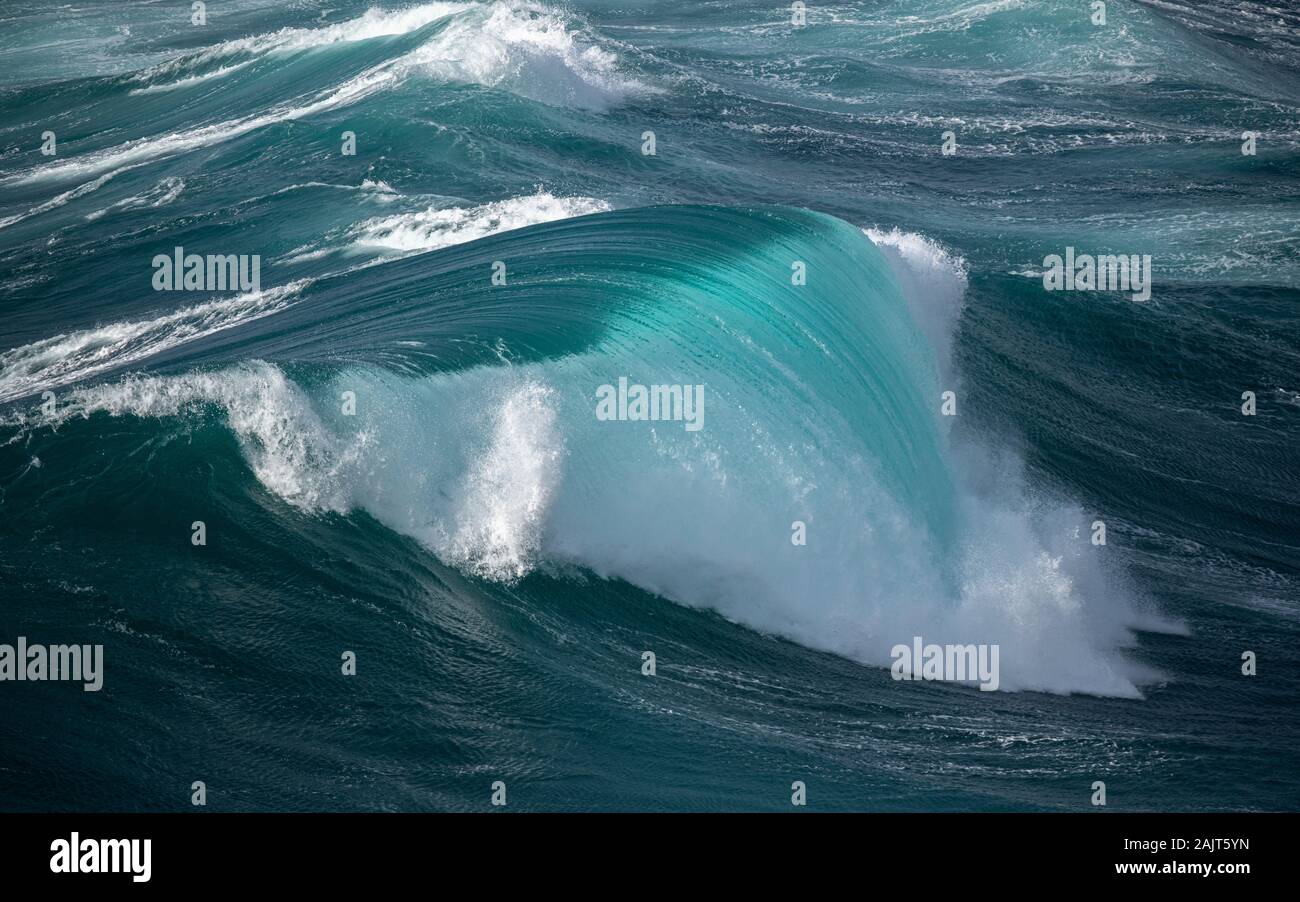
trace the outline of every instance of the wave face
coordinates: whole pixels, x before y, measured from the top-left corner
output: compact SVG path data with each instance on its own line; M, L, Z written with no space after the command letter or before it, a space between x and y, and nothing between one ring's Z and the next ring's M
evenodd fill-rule
M801 30L779 9L672 4L651 13L602 2L333 3L309 13L240 3L199 31L154 8L89 6L75 17L27 0L0 17L33 37L0 43L0 89L12 114L0 163L0 633L105 643L115 712L78 709L120 764L103 788L71 792L89 766L72 736L50 742L47 763L0 760L0 793L14 808L171 808L166 775L202 766L244 809L479 809L484 780L507 779L515 806L539 809L785 808L791 775L812 774L831 808L1076 809L1101 766L1130 775L1121 808L1297 808L1300 786L1259 781L1296 757L1300 485L1295 478L1300 124L1297 22L1257 4L1108 3L1115 30L1101 34L1071 2L852 4L814 10ZM1042 256L1066 248L1153 254L1153 300L1041 291ZM891 679L891 648L924 642L1000 646L1000 691ZM153 292L151 260L178 247L200 254L260 254L262 286L247 292ZM597 391L620 383L702 387L701 425L598 419ZM1280 681L1243 691L1241 650L1254 649ZM19 730L61 699L54 690L18 702L7 729ZM357 651L361 676L343 686L331 677L342 649ZM1239 153L1242 121L1263 135L1257 159ZM1245 389L1259 397L1255 420L1238 413ZM80 50L78 62L40 52L53 43ZM55 157L25 136L57 133ZM641 676L643 651L657 655L656 678Z

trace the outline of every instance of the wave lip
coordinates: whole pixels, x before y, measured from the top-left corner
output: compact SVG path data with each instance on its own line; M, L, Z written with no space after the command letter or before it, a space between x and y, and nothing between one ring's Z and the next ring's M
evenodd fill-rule
M899 280L913 317L935 350L941 370L946 377L951 367L951 347L967 286L968 268L964 260L936 242L922 235L897 229L866 228L862 231L885 255Z
M79 381L112 369L140 362L166 349L269 315L287 307L307 283L298 281L286 285L214 300L168 313L152 319L119 322L44 339L0 353L0 402L10 401Z
M351 253L375 253L401 256L434 250L533 225L611 210L609 203L590 197L558 197L548 192L540 191L536 194L510 198L470 207L435 207L412 213L402 213L368 219L352 227L347 234L348 246L336 249ZM327 248L296 256L289 261L324 255L333 249Z

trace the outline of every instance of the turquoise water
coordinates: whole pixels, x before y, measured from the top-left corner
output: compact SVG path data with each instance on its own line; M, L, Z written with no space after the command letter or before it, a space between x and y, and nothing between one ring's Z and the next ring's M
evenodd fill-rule
M513 810L788 810L795 779L818 810L1089 810L1095 779L1116 811L1299 808L1300 440L1300 13L1270 3L1109 3L1104 27L1075 1L814 4L801 28L780 3L220 3L194 26L186 4L17 2L0 13L0 641L103 643L104 690L54 683L0 683L0 809L186 810L197 779L216 810L482 810L501 779ZM891 647L913 638L1000 646L1000 690L890 679ZM1153 295L1043 291L1043 259L1065 250L1152 255ZM705 386L704 427L597 420L594 393L618 381ZM181 246L190 253L260 255L259 291L154 291L152 260ZM357 675L340 674L342 651L357 653ZM1257 654L1258 676L1241 675L1245 650Z

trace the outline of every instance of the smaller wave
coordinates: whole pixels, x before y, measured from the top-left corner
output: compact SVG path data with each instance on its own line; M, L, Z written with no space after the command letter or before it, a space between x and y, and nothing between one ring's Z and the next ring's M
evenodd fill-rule
M611 205L604 201L588 197L560 197L540 190L537 194L506 199L471 207L444 207L372 218L352 226L347 232L342 246L317 248L298 248L284 263L300 263L340 252L351 254L378 254L383 257L406 256L472 241L495 234L537 224L611 210Z
M398 193L388 183L382 180L377 181L366 178L362 183L359 190L364 190L386 195L392 195Z
M131 210L162 207L175 201L181 194L186 186L184 180L176 177L166 177L151 189L141 194L129 197L86 215L88 221L96 220L111 212L123 210Z
M1027 0L988 0L988 2L978 3L968 6L964 5L948 13L934 14L925 17L909 15L903 17L897 23L903 30L889 39L895 41L910 39L929 34L959 31L969 31L973 25L980 24L992 16L1006 11L1022 9L1028 6Z
M651 89L617 72L617 55L603 49L570 14L539 4L500 0L491 4L433 4L410 11L408 18L391 19L369 13L350 24L305 31L314 37L278 34L244 39L248 50L290 47L301 49L342 40L403 33L450 16L451 22L421 46L401 56L373 66L337 86L288 100L256 113L160 135L136 139L61 162L37 166L0 179L0 185L22 185L87 176L132 163L168 157L235 138L270 125L301 119L352 104L418 76L500 88L540 102L601 109L621 100L628 92ZM195 57L187 57L184 65L194 65Z
M396 196L397 192L383 180L375 181L368 178L362 181L361 185L338 184L318 181L311 181L293 184L276 190L269 196L277 196L297 191L315 188L325 188L356 192L366 192L384 198ZM258 196L257 200L264 199Z
M423 75L456 82L504 88L544 103L602 108L634 91L649 91L649 87L618 72L618 55L605 48L571 12L526 0L497 0L487 3L430 3L392 12L374 8L354 19L321 28L293 28L227 41L144 70L132 80L146 85L132 90L132 95L172 90L226 75L266 55L296 53L333 45L409 34L446 18L449 26L418 48L389 63L400 75ZM247 58L208 72L203 68L241 56Z
M151 84L155 79L172 77L179 72L191 71L215 60L241 55L255 57L273 53L294 53L334 44L357 42L383 37L395 37L415 31L443 18L472 8L474 4L435 2L395 11L372 8L359 17L321 28L284 28L277 31L222 42L181 58L162 63L140 72L133 80Z
M600 110L623 100L628 94L652 92L653 88L620 72L617 54L603 48L589 31L569 13L539 3L502 0L477 6L472 13L455 17L444 30L398 62L415 73L450 81L503 88L521 96L547 104Z
M303 104L300 99L276 106L260 113L153 137L136 139L60 163L33 167L0 180L0 184L28 184L83 176L132 163L146 162L232 139L269 125L295 120L356 102L393 83L396 77L387 64L371 68L334 89L321 92Z
M546 191L534 195L512 198L468 208L431 209L411 214L400 214L372 219L359 224L353 231L354 248L364 250L377 249L382 251L406 254L432 250L531 225L611 210L609 203L589 197L558 197Z
M276 312L290 305L308 282L302 280L282 286L211 301L146 320L119 322L80 331L58 335L0 353L0 403L72 383L111 369L137 362L170 348Z
M134 166L126 166L106 173L94 179L67 191L63 192L23 213L0 219L0 230L29 218L64 206L70 202L94 192L111 180Z
M244 62L222 67L213 71L182 78L176 81L151 84L145 87L134 89L128 92L132 95L142 95L168 92L179 89L187 88L208 81L218 79L248 66L253 61Z

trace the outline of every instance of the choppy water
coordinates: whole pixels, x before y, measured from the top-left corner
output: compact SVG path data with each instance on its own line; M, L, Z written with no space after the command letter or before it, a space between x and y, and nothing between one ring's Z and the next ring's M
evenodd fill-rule
M1105 780L1113 810L1300 808L1300 478L1300 12L1282 3L1108 2L1105 27L1074 0L925 0L812 6L801 29L781 3L219 3L194 27L186 4L9 2L0 19L0 641L103 643L106 686L0 683L0 809L186 809L196 779L216 809L482 809L500 779L514 809L787 809L793 779L817 809L1089 809L1093 780ZM911 640L999 644L1002 691L890 679L890 647ZM596 420L594 391L618 380L706 385L704 428ZM1043 257L1065 250L1152 255L1153 297L1042 290ZM153 291L151 260L180 246L193 253L261 255L259 292ZM958 416L940 417L941 392L956 391ZM357 652L358 676L340 675L341 651ZM1244 650L1258 655L1258 676L1240 674ZM1241 154L1243 130L1259 133L1256 155ZM792 260L806 264L807 285L791 285Z

